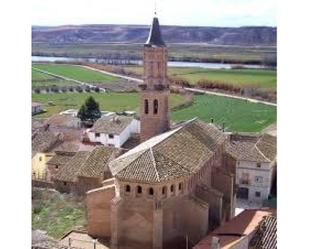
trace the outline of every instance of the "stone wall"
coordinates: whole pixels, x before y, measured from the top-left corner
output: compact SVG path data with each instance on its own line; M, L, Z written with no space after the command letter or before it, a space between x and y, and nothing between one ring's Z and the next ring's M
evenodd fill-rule
M88 225L87 229L89 234L94 237L111 237L111 201L115 195L115 185L111 184L97 189L92 190L88 192L86 197L87 213L87 217Z

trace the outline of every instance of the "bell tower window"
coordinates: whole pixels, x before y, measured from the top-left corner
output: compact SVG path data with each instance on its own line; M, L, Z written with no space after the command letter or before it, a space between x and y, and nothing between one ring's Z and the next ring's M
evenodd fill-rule
M156 98L153 103L154 107L154 111L153 109L154 114L157 114L158 112L158 101Z
M148 101L146 98L144 101L144 110L145 114L148 114L149 112L149 108Z

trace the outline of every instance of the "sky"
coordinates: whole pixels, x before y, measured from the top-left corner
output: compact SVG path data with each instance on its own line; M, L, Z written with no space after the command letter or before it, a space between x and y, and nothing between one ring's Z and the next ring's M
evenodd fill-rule
M222 26L227 27L250 26L276 26L276 0L156 0L156 5L154 0L32 0L32 25L51 26L62 25L77 24L149 24L154 14L155 4L157 7L158 16L162 25L201 26Z

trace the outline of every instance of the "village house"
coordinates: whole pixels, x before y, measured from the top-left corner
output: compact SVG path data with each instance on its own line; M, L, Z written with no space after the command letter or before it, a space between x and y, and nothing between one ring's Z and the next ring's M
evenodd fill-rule
M132 136L140 132L140 122L133 117L118 115L112 115L105 117L101 118L95 122L92 128L87 131L87 135L90 142L95 143L99 143L103 145L109 146L113 146L119 148Z
M277 249L277 219L275 210L269 209L248 209L213 231L192 248L195 249Z
M81 127L81 123L80 119L75 116L59 114L55 114L53 115L47 119L45 123L50 127L55 127L62 128L60 127L71 128L79 128Z
M43 108L43 104L36 102L32 102L32 115L38 114L44 111Z
M52 158L54 154L53 149L62 143L63 139L62 135L63 134L59 133L54 134L53 132L47 130L47 131L43 130L45 131L40 131L35 134L32 139L32 174L33 178L38 179L36 178L44 179L46 176L46 163Z
M71 193L75 193L81 195L85 194L88 190L102 186L102 180L112 177L110 171L107 165L109 161L117 157L121 152L121 150L116 148L110 147L101 146L97 146L91 151L80 151L76 152L73 156L68 154L69 153L56 155L57 157L52 159L52 163L49 163L49 170L56 189L61 192Z
M141 143L124 154L110 161L108 165L113 178L104 181L102 187L87 192L87 204L88 234L93 237L110 239L111 249L168 249L181 249L186 247L186 237L194 244L199 241L211 230L231 219L234 215L236 193L234 188L235 184L234 176L225 168L223 158L225 144L228 139L224 132L211 123L207 123L194 119L184 122L170 129L169 108L169 98L170 92L167 77L167 48L161 36L158 18L154 17L149 37L144 47L144 83L140 85L140 97ZM109 127L115 121L109 121Z
M271 189L276 169L276 137L266 134L255 136L234 134L230 136L230 141L226 147L226 164L231 168L236 168L236 183L238 186L237 197L248 201L260 203L271 195Z

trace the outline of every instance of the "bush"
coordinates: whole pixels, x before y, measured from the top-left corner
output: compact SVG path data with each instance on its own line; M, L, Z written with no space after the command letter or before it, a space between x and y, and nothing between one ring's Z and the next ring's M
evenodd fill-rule
M99 87L95 87L94 90L96 92L100 92L100 91Z
M83 91L82 87L78 86L77 85L76 90L77 92L82 93Z
M50 92L50 88L48 87L45 88L46 93L49 93Z
M59 91L59 90L58 86L54 85L51 87L51 91L55 93L58 93Z
M67 92L67 87L63 86L65 87L61 87L61 91L64 93Z
M39 94L41 92L40 88L35 88L34 91L35 93Z
M91 90L89 86L86 86L85 90L86 92L90 92L90 90Z
M177 77L169 77L168 79L171 84L174 85L180 86L183 87L192 87L192 86L189 82L189 81L183 78Z
M70 92L74 92L74 87L71 86L68 88Z

